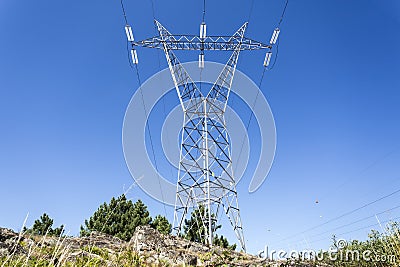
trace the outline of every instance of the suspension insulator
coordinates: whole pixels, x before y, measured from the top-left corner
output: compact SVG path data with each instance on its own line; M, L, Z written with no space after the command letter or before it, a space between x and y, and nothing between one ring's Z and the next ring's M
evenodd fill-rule
M262 64L266 67L269 66L272 55L272 52L268 51L270 52L267 52L264 60L264 64Z
M132 49L131 52L132 63L134 64L138 64L138 60L137 53L135 49Z
M199 68L204 68L204 54L200 54L199 57Z
M134 40L133 34L131 26L127 25L125 26L125 30L128 41L133 42Z
M202 39L206 38L206 24L203 22L200 26L200 38Z
M273 45L276 43L280 32L280 29L278 28L276 28L273 33L270 41L270 44Z

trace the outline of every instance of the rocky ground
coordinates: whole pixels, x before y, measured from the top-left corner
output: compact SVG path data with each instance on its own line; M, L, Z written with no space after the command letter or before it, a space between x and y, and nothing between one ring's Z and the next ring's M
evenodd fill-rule
M88 237L50 237L25 235L16 233L8 229L0 228L0 266L84 266L114 266L118 267L139 266L309 266L305 264L296 264L289 262L268 262L258 257L244 253L216 247L210 248L204 245L173 236L161 234L156 230L148 226L140 226L136 230L130 242L126 242L114 237L95 232Z

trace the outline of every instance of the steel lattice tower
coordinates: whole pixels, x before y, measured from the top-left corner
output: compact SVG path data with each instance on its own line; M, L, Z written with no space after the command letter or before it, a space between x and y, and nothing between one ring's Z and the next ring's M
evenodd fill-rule
M182 230L185 219L192 211L199 208L203 211L200 215L205 231L200 234L212 247L214 230L219 214L223 211L228 217L243 250L245 250L245 246L242 223L240 215L236 187L233 170L229 135L227 131L225 118L224 116L240 51L245 50L268 49L264 65L268 64L271 56L271 46L244 37L247 22L240 27L232 36L206 36L204 21L201 26L200 36L190 35L173 35L162 26L159 22L155 21L159 36L135 42L129 25L126 26L127 36L132 45L132 62L137 64L136 46L161 49L164 51L184 116L182 130L179 167L174 216L174 230L178 235ZM202 93L186 71L172 50L200 50L199 67L204 69L204 50L232 51L232 54L209 91L206 95Z

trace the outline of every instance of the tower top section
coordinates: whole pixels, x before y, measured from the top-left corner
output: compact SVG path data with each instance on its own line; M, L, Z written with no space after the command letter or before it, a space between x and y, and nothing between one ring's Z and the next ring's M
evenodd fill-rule
M206 50L232 51L238 49L243 50L249 50L272 49L272 44L266 44L244 37L238 35L228 36L205 36L204 24L199 36L195 35L170 34L168 31L163 33L163 35L150 38L139 41L133 41L131 46L139 46L149 48L154 48L163 49L165 44L170 50L197 50L201 51ZM157 21L155 21L156 26L160 27L161 24ZM246 23L243 25L247 25L247 21Z

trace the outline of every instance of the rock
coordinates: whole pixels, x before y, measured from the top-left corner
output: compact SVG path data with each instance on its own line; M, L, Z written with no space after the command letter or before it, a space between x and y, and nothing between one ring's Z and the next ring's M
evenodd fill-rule
M14 232L10 229L4 228L0 228L0 243L5 242L5 241L10 239L14 237L18 237L18 234Z
M160 234L158 231L148 226L140 226L136 228L134 235L128 244L140 255L146 255L151 259L149 263L154 264L160 263L160 260L165 261L170 265L182 265L203 266L207 266L219 264L227 264L231 266L248 266L252 264L256 266L265 264L265 261L257 257L223 248L219 247L215 247L209 248L208 246L173 236Z
M133 249L141 255L146 255L151 254L151 258L156 260L153 263L162 260L166 261L170 264L184 264L197 265L198 257L192 252L201 251L206 251L210 248L184 239L178 239L172 236L164 235L149 226L138 226L129 244L133 247ZM181 253L186 251L188 253Z
M0 258L3 257L5 257L9 255L8 249L6 248L0 248Z
M112 260L118 258L121 254L129 259L131 257L142 263L150 266L154 265L159 266L213 266L225 264L229 266L258 266L265 265L266 262L254 256L218 247L209 248L208 246L170 235L164 235L149 226L138 226L130 242L126 242L115 237L97 232L92 232L90 236L86 237L64 237L20 235L9 229L0 228L0 257L11 255L28 255L28 250L31 256L44 259L53 264L57 262L61 264L67 262L74 264L77 260L88 259L93 259L101 262L101 266L112 266ZM56 256L53 251L60 251Z
M15 254L20 254L25 253L25 251L19 243L19 241L23 241L24 237L19 238L19 235L10 229L4 228L0 228L0 256L7 256L14 253Z

